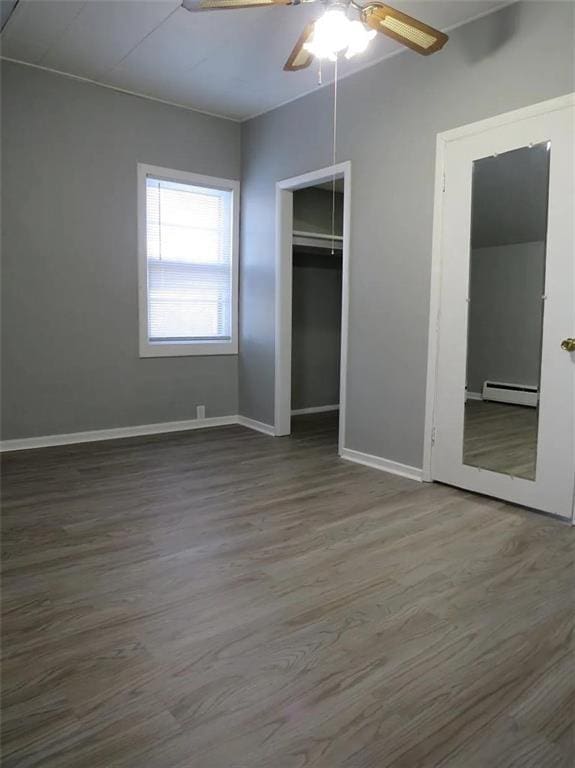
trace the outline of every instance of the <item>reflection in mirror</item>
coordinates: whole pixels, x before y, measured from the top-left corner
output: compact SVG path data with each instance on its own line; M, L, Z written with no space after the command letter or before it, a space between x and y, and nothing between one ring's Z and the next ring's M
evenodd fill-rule
M473 168L467 362L463 451L463 463L501 473L534 480L536 472L538 419L544 292L550 143L543 143L476 160Z

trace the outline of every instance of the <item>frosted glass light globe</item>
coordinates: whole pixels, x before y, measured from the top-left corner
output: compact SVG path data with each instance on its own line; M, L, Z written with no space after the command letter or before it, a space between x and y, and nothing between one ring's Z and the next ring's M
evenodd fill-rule
M326 58L335 60L336 54L348 47L348 37L349 27L351 23L342 9L332 9L325 12L323 16L315 22L313 34L311 40L303 47L319 59Z
M375 30L368 31L361 21L352 21L348 18L344 9L340 8L334 8L326 11L322 17L315 22L312 36L310 40L304 44L304 49L319 59L325 59L336 61L338 53L346 49L346 58L351 58L365 50L369 42L376 34Z
M350 22L348 30L348 47L345 55L347 59L349 59L356 55L365 51L369 43L375 36L377 34L375 30L367 30L361 22L357 20Z
M336 53L342 50L348 46L349 27L351 23L342 9L333 9L328 11L315 23L314 38L317 34L318 42Z

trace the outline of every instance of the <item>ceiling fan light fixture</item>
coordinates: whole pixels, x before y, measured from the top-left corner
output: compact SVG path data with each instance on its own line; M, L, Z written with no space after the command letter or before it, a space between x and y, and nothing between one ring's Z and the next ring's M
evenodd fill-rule
M348 19L344 10L340 8L329 9L315 22L314 27L313 35L311 39L305 46L308 51L319 58L332 58L347 47L348 43L350 21Z
M338 53L346 51L345 56L349 59L365 50L371 39L375 36L376 32L372 30L367 30L362 21L352 21L348 18L344 9L340 8L330 8L314 23L312 36L303 46L306 51L319 59L327 59L335 62Z
M289 55L283 71L297 71L309 67L315 58L337 62L338 54L345 52L345 58L350 59L365 51L371 39L380 33L421 54L427 56L442 49L449 38L445 33L378 0L368 0L364 6L361 0L321 0L327 7L322 17L315 22L307 25ZM316 0L180 0L183 7L189 11L204 11L246 9L261 6L296 6ZM348 16L349 11L361 19L352 21Z

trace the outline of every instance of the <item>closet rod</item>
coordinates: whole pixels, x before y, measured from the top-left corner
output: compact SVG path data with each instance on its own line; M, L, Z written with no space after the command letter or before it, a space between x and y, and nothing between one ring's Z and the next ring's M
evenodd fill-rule
M301 237L318 239L325 240L331 240L333 239L339 242L343 242L343 236L335 235L313 232L294 230L293 233L293 237Z

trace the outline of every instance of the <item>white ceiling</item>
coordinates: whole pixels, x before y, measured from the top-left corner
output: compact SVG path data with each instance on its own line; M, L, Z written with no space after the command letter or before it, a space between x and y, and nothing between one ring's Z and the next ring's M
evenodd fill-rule
M192 14L181 7L181 0L19 0L1 34L2 56L85 78L115 87L219 115L241 120L269 110L317 88L317 67L290 73L283 72L282 67L305 24L321 14L322 8L319 2L292 7L284 6ZM444 31L508 3L501 0L429 0L422 2L404 2L399 0L393 5ZM342 61L339 74L344 76L374 63L402 49L399 45L379 34L366 53L350 62ZM324 73L324 82L329 82L333 69L330 65Z

